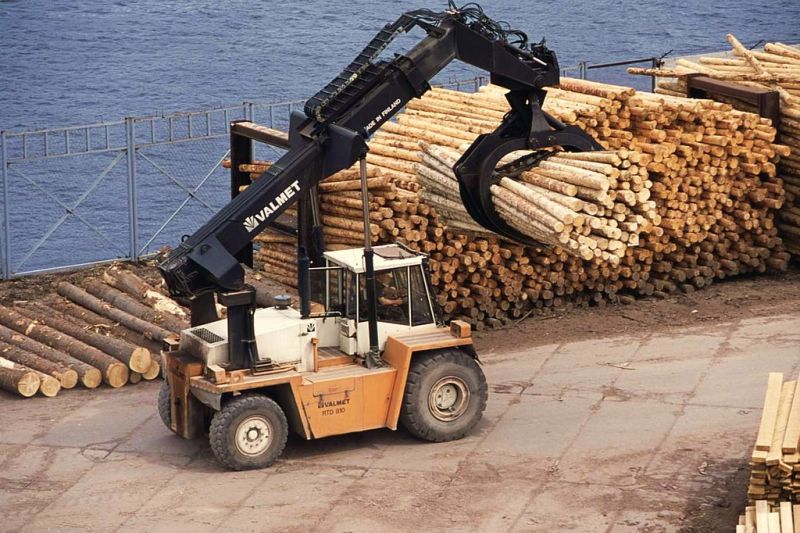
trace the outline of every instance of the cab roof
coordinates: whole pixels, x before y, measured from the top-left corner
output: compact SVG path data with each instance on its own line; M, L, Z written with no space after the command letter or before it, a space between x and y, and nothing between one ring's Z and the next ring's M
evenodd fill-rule
M425 255L396 244L373 246L374 256L373 262L375 271L379 271L408 266L420 265ZM333 263L359 274L365 272L364 255L364 248L354 248L342 250L325 252L324 257Z

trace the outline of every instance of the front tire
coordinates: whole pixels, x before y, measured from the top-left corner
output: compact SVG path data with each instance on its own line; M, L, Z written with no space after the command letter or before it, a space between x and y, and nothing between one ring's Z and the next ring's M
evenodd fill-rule
M171 407L170 388L166 379L163 380L158 396L157 407L159 416L165 426L172 431L171 424Z
M243 470L263 468L271 465L282 453L288 437L288 425L284 412L276 402L266 396L259 394L247 394L234 399L225 404L222 409L214 414L209 431L209 439L212 451L220 463L233 470Z
M488 395L488 390L484 374L473 357L459 350L451 349L418 356L411 363L400 418L402 424L413 435L424 440L436 442L444 442L462 438L478 423L486 406Z

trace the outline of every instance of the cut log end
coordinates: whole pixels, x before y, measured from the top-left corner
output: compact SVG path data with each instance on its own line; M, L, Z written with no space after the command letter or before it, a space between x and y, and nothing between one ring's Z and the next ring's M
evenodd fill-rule
M161 371L161 366L159 362L155 360L152 360L150 366L147 371L142 374L145 380L152 380L156 378L160 375Z
M132 353L128 365L131 370L140 373L145 373L149 369L152 362L150 351L148 349L141 347L136 347Z
M143 376L141 373L135 371L131 371L129 374L129 383L134 384L138 383L142 380Z
M59 373L58 379L62 388L67 389L72 389L77 385L78 381L78 374L75 370L71 369L67 369Z
M16 384L16 389L19 394L24 397L31 397L39 390L41 381L38 375L34 371L24 372L20 377Z
M121 387L127 383L129 378L129 370L127 366L121 363L116 363L108 366L105 376L105 382L113 388L117 388Z
M99 369L93 368L85 371L81 379L81 383L84 387L88 389L92 389L96 388L101 384L102 380L102 375Z
M58 380L52 377L48 376L40 376L39 392L43 395L47 397L55 397L61 389L61 386Z

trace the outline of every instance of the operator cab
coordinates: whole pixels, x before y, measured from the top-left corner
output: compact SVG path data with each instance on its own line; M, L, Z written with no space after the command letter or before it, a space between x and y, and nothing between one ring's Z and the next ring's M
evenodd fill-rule
M368 313L364 252L363 247L325 252L326 267L311 268L312 302L312 317L316 319L316 327L320 348L337 348L348 355L366 354L369 350ZM422 333L435 330L439 321L432 296L427 269L427 256L409 249L398 243L373 247L378 327L379 350L383 351L388 336L411 332Z
M363 247L324 253L327 266L310 268L310 315L304 318L298 310L283 305L255 310L254 331L258 355L257 365L264 368L293 367L298 371L311 371L314 367L314 341L322 357L363 355L369 352L368 315ZM373 247L376 284L377 316L379 350L383 351L388 336L411 332L422 333L433 332L441 322L433 302L425 256L398 244ZM180 348L195 355L208 365L213 364L231 370L236 369L229 359L227 319L223 319L184 330L181 334Z

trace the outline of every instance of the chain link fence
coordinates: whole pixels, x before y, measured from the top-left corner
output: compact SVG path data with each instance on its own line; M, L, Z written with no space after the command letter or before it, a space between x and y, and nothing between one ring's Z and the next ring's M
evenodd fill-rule
M240 105L163 116L133 117L124 120L69 127L15 132L0 132L0 187L2 191L0 246L0 270L3 280L30 274L54 272L119 260L137 260L152 254L165 246L174 246L184 235L192 233L230 200L230 173L222 165L229 154L230 121L249 120L283 131L288 130L290 113L295 109L301 109L304 101L278 103L246 102ZM444 85L459 90L476 91L487 78L477 77L469 80L455 81ZM283 153L280 149L256 143L255 158L276 159Z
M141 117L74 127L0 133L0 185L3 194L0 263L3 280L27 274L50 272L116 260L135 260L153 253L165 245L174 245L183 235L194 231L229 200L229 173L221 165L228 154L229 125L232 120L255 119L271 127L287 129L289 112L298 102L275 104L246 103L241 105L165 116ZM260 145L258 157L272 160L280 155L278 150Z

